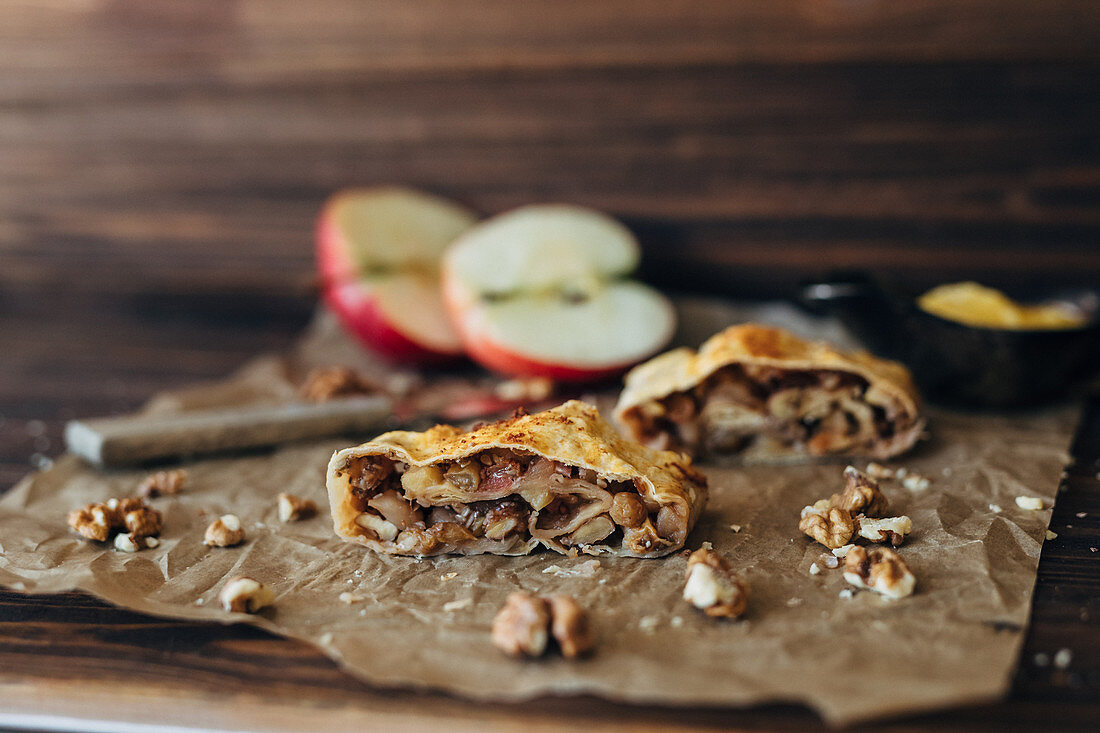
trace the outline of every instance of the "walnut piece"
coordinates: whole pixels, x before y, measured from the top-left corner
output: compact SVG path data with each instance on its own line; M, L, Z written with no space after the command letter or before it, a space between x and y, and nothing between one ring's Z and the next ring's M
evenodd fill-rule
M829 500L820 500L813 505L805 507L802 512L799 524L799 530L832 550L849 543L855 531L855 523L851 514L848 510L832 506Z
M262 608L273 604L275 597L273 592L262 583L254 579L246 577L235 577L228 581L219 594L219 599L224 609L231 612L255 613Z
M889 510L889 502L881 491L877 482L865 473L859 471L851 465L844 470L844 476L847 482L845 489L841 494L834 494L829 500L831 505L854 514L863 514L869 517L885 517Z
M118 533L114 539L114 546L116 550L129 553L134 553L144 549L153 548L159 546L159 541L156 537L137 535L130 533Z
M84 537L91 540L104 541L108 540L117 522L117 514L105 504L90 504L81 509L73 510L68 517L68 525Z
M845 560L844 578L853 585L875 591L891 599L899 599L912 594L915 584L915 577L904 561L894 550L887 548L874 548L869 551L862 547L851 548Z
M748 588L734 576L726 560L711 548L702 548L692 553L688 559L685 585L683 591L683 598L709 616L718 617L737 618L743 614L746 608L748 599Z
M232 514L225 514L212 523L206 528L203 545L215 547L228 547L237 545L244 541L245 534L239 518Z
M146 477L139 486L137 490L138 497L153 498L164 495L174 495L180 493L184 486L188 475L186 471L182 469L159 471Z
M513 656L527 655L533 657L539 656L545 651L548 640L548 628L550 621L549 605L544 599L522 591L510 593L505 603L494 619L491 631L491 639L493 644L506 653Z
M549 605L551 617L551 632L565 657L572 659L584 654L594 648L595 636L586 611L571 595L553 595L546 599Z
M307 500L285 492L278 494L278 512L280 521L286 523L312 517L317 511L317 504L311 500Z
M144 537L157 535L161 531L162 519L160 512L147 506L140 498L112 499L102 503L91 504L69 513L68 525L86 538L101 541L107 541L115 531L123 529L136 536Z
M130 533L137 536L154 536L159 534L162 528L162 516L160 512L150 507L141 498L128 498L118 501L116 512L121 518L122 525Z
M857 517L857 528L858 536L872 542L881 543L887 543L895 547L900 546L908 534L912 532L912 522L908 516L901 516L892 518L874 519L863 517Z
M322 402L339 397L371 394L378 391L376 386L361 376L354 370L345 366L329 366L315 368L309 372L300 389L300 393L304 399L314 402Z

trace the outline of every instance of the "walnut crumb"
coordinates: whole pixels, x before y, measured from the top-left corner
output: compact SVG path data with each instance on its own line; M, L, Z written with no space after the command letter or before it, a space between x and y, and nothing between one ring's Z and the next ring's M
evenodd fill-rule
M810 565L809 570L810 575L817 575L821 573L821 568L815 562Z
M300 394L304 399L314 402L324 402L339 397L373 394L378 391L377 387L350 368L345 366L329 366L325 367L317 367L310 371L300 388Z
M855 531L854 519L848 510L831 505L830 500L820 500L813 505L805 507L802 512L799 524L799 530L829 548L834 549L849 543Z
M343 603L351 605L362 601L366 599L362 596L345 591L340 593L338 598Z
M212 547L229 547L238 545L244 541L245 533L239 518L232 514L226 514L211 523L206 530L203 544Z
M146 498L153 498L166 495L175 495L181 492L188 477L187 471L182 469L161 471L151 474L144 479L138 487L137 492L138 496Z
M683 598L710 616L718 617L737 618L743 614L746 608L748 599L748 588L733 575L727 561L716 552L710 549L701 549L694 552L688 559L685 585L683 591Z
M1054 532L1048 529L1046 532L1045 537L1046 540L1054 540L1059 536Z
M287 523L311 517L317 513L317 506L314 501L301 498L289 493L283 492L278 495L278 514L281 522Z
M1015 502L1020 509L1037 511L1045 509L1045 505L1042 499L1037 497L1021 496L1016 496Z
M246 577L236 577L229 580L218 596L224 610L232 612L255 613L264 607L272 605L275 597L273 591L259 581Z
M845 580L855 586L875 591L891 599L900 599L913 593L916 579L902 558L890 548L875 548L869 551L861 547L855 547L847 554L844 574Z
M864 473L877 480L893 479L896 473L891 469L875 462L869 462Z

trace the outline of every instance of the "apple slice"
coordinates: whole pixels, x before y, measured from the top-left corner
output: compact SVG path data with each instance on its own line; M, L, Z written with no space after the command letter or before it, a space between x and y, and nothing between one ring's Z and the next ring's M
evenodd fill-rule
M447 362L463 356L462 340L449 322L440 293L439 262L444 250L457 236L477 222L476 214L454 203L424 193L396 187L350 189L336 194L325 204L317 225L316 248L317 264L326 303L335 312L346 329L379 354L395 360L420 363Z
M469 354L476 361L496 371L513 376L541 376L560 381L594 381L611 377L660 350L672 338L676 314L666 298L650 287L623 278L637 267L640 256L639 246L629 230L614 219L593 210L567 205L527 206L489 219L460 236L447 251L443 265L444 300Z

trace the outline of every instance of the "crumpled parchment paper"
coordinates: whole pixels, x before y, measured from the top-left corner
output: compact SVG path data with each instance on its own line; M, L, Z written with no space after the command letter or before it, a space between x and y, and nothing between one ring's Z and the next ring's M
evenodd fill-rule
M29 476L0 500L0 585L35 594L79 588L127 608L173 618L249 623L315 644L353 674L375 684L432 688L477 699L513 700L542 695L591 694L622 701L676 705L745 706L768 702L803 702L838 724L998 698L1007 691L1029 612L1039 556L1050 513L1017 508L1016 496L1037 496L1052 506L1078 410L1065 408L1011 416L972 415L930 410L930 439L893 464L931 479L924 490L909 490L893 479L882 483L895 513L911 516L915 531L900 551L919 580L915 596L895 602L865 591L843 599L846 581L820 562L825 549L797 532L800 508L841 489L844 463L775 467L702 466L712 486L710 504L687 546L709 541L727 557L752 589L749 612L737 623L707 618L680 600L686 559L678 554L661 560L569 558L543 551L523 558L449 557L422 560L378 555L335 539L327 512L323 475L331 452L352 443L348 438L287 446L266 452L185 462L190 477L184 494L152 500L165 514L160 547L129 555L78 537L66 527L67 511L91 502L132 494L147 470L97 470L68 455L47 471ZM226 381L159 396L148 407L155 412L291 399L295 381L311 364L344 363L394 378L322 318L286 358L262 357ZM552 655L532 662L507 658L488 643L488 627L508 592L572 593L591 613L599 638L596 654L572 663ZM810 320L782 306L750 312L693 300L681 304L683 342L697 343L721 326L750 317L841 340L835 324ZM278 594L275 606L254 616L231 615L218 608L217 595L227 577L244 574L262 580ZM214 517L229 512L240 515L249 538L238 548L204 548L203 530ZM283 490L316 500L323 510L317 517L288 525L278 522L275 496ZM809 574L815 560L823 572Z

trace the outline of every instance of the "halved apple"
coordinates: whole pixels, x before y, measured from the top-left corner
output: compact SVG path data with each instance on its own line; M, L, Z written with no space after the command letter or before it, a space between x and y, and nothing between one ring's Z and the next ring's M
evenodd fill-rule
M325 300L346 328L367 346L390 359L422 363L443 362L460 358L464 352L461 339L449 322L440 293L439 264L443 252L454 239L477 221L475 213L441 198L404 188L380 187L341 191L327 202L318 221L316 241L317 262Z
M594 381L611 377L660 350L671 339L675 326L675 312L667 299L649 286L624 279L638 264L641 250L628 228L602 213L571 205L537 205L524 207L489 219L460 236L447 251L443 264L444 300L469 354L476 361L496 371L514 376L543 376L560 381Z

